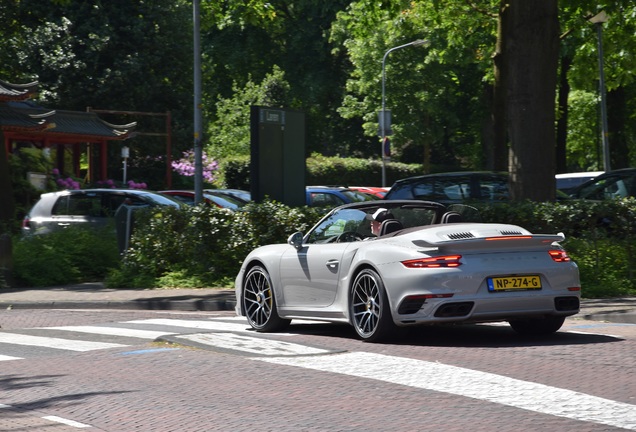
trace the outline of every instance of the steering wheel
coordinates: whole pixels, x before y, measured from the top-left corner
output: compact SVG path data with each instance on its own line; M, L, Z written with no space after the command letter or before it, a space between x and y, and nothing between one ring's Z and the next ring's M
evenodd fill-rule
M345 242L361 241L365 238L362 235L354 231L346 231L338 235L335 241L336 243Z

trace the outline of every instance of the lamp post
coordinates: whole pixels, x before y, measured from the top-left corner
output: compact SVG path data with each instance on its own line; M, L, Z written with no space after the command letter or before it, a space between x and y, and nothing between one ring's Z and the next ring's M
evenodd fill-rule
M608 131L608 125L606 101L606 92L604 78L603 58L604 58L602 42L602 29L603 23L607 22L608 18L607 14L603 11L601 11L597 14L588 18L588 21L596 26L598 38L598 54L599 76L599 87L601 107L602 133L603 164L605 172L611 170L610 162Z
M382 61L382 109L379 115L379 119L381 136L381 147L382 169L382 187L386 187L386 171L385 142L387 138L387 133L390 132L390 121L391 123L390 111L386 111L385 100L385 87L386 77L385 70L386 60L389 54L394 51L400 49L413 46L413 47L428 44L426 40L419 39L409 43L391 48L385 52Z
M195 204L201 203L203 199L203 195L202 191L203 187L202 140L202 90L200 40L200 0L193 0L193 16L194 38L193 42L194 48L194 107L194 165L195 170L194 175Z
M126 184L127 176L127 160L129 156L129 147L125 146L123 146L121 150L121 154L123 161L123 182L124 186Z

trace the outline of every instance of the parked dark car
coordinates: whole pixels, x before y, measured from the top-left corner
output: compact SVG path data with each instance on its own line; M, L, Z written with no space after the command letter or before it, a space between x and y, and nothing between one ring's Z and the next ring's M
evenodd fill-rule
M625 168L607 172L595 178L584 183L573 190L569 195L573 198L579 199L598 200L631 197L636 196L636 168Z
M584 172L568 173L556 174L555 176L557 191L560 191L566 194L570 194L579 186L587 181L591 180L595 178L604 173L603 171L595 171L593 172Z
M313 207L334 207L355 202L369 201L378 200L379 198L373 195L347 188L341 187L317 186L308 186L306 189L306 205Z
M508 178L507 173L489 172L480 172L455 172L431 174L406 178L395 182L385 197L386 200L394 200L413 199L440 202L445 204L460 203L467 201L505 201L509 199Z
M102 227L112 222L119 207L123 204L134 207L149 206L170 206L179 208L183 205L180 202L158 193L144 190L126 189L86 189L82 190L66 190L42 194L40 198L25 217L22 223L22 231L26 234L34 233L39 234L49 233L55 230L76 225Z

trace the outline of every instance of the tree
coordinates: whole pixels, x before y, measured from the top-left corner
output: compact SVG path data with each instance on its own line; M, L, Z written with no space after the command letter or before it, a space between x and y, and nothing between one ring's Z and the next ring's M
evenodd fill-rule
M510 0L507 7L502 8L501 16L503 31L502 37L507 64L507 112L509 121L510 155L509 167L511 196L513 200L528 199L538 201L555 200L555 102L557 71L559 50L559 28L557 0Z
M40 82L38 102L50 108L84 111L88 108L163 113L170 110L172 118L172 142L176 155L192 146L192 17L191 1L185 0L161 0L141 1L113 0L77 0L51 1L21 0L16 2L15 19L19 26L5 42L6 56L13 58L23 75ZM148 164L135 164L137 158L162 155L165 147L163 139L139 135L130 142L131 156L129 176L135 178L149 175ZM138 121L137 132L165 132L164 123L149 116L138 118L101 115L104 119L118 125ZM120 146L109 146L109 159L113 170L120 170ZM163 170L157 170L157 179L145 179L163 185Z
M288 108L305 111L307 120L307 150L330 154L360 152L368 142L359 132L360 119L344 119L336 113L341 103L345 80L349 71L348 59L342 51L334 52L338 47L333 45L328 38L328 30L336 15L345 8L350 0L341 0L321 2L313 0L256 0L248 2L240 0L230 0L222 2L202 2L202 45L204 61L204 111L211 121L223 121L223 117L216 110L218 98L232 99L237 90L248 86L248 82L261 82L272 70L274 64L284 73L289 86Z
M396 158L403 162L420 162L434 170L462 167L482 167L485 163L482 135L483 126L488 120L488 100L484 97L490 61L495 41L496 18L487 14L475 13L475 8L463 1L441 3L433 0L417 2L395 1L379 3L367 0L361 0L351 4L347 10L339 14L332 27L331 37L335 44L348 53L354 68L347 83L347 92L339 112L346 118L363 118L364 135L377 137L378 127L377 113L381 104L381 60L388 49L418 39L427 39L430 43L429 48L412 48L396 51L386 63L386 102L392 113L394 135L392 141L396 148ZM378 155L379 144L373 147L373 155Z
M206 149L209 154L216 158L222 158L230 156L250 156L250 106L255 105L283 108L290 106L290 87L280 67L274 66L272 73L267 75L259 86L249 80L242 89L235 85L233 98L222 98L217 102L216 109L218 119L210 123L208 133L210 142Z

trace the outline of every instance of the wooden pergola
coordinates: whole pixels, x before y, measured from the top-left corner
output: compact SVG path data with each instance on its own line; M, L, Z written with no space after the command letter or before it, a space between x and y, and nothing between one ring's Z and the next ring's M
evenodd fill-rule
M82 152L88 151L88 170L87 177L89 182L108 180L108 168L107 146L110 141L122 141L135 136L136 122L123 125L115 125L104 121L94 112L55 110L42 107L28 100L37 92L38 82L26 84L13 84L0 80L0 124L4 137L4 144L7 154L11 154L26 146L44 149L56 149L56 167L60 173L68 173L81 178L80 163ZM71 151L72 168L65 168L65 153Z

